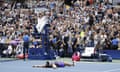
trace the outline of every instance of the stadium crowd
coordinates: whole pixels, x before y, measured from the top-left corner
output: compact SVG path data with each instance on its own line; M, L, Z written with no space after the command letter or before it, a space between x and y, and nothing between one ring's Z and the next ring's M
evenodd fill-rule
M16 46L20 43L18 42L23 40L24 32L28 33L30 37L30 48L34 46L38 47L38 48L42 46L40 44L41 38L35 38L33 34L37 33L37 31L35 27L38 23L37 21L38 17L47 16L48 16L50 25L49 36L50 48L52 48L58 51L64 51L64 55L68 54L70 52L80 51L81 50L85 48L83 47L96 47L96 49L103 49L116 50L120 48L120 8L113 7L112 3L107 0L96 0L96 3L91 0L76 0L71 1L71 4L69 1L67 2L63 0L45 0L41 1L37 0L38 1L27 1L23 3L16 3L18 2L10 3L6 3L8 2L3 3L1 7L0 8L0 51L2 51L6 49L8 45L12 45L12 53L15 53L16 47Z

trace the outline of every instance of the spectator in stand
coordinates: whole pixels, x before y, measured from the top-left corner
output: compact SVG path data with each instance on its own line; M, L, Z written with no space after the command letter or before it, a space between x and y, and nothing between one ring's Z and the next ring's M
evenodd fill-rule
M117 50L118 49L118 45L119 41L117 37L114 37L112 40L112 49L113 49Z
M0 8L0 27L3 29L0 29L0 33L1 35L0 37L2 44L3 47L8 43L12 40L13 40L19 37L20 41L24 39L22 38L24 31L26 31L27 30L29 35L29 39L35 39L36 37L35 33L37 33L37 31L35 29L37 23L37 19L39 16L40 15L42 16L47 15L49 19L50 29L50 36L55 38L54 39L53 41L51 37L51 40L49 41L53 42L51 41L55 42L56 47L51 43L51 46L53 48L56 50L58 50L62 48L64 51L64 55L68 54L68 49L70 48L76 49L78 46L82 46L81 45L85 47L92 44L92 46L96 46L96 45L99 41L102 48L103 46L103 49L111 49L111 47L108 47L111 43L116 45L118 42L115 37L117 37L117 39L120 39L119 37L120 35L119 33L120 29L120 25L119 18L120 12L119 8L113 7L111 5L108 0L98 0L92 4L91 5L89 1L93 1L91 0L72 0L74 1L69 4L66 4L66 0L64 4L64 0L40 0L31 2L33 1L27 2L26 0L23 4L27 5L25 8L30 8L25 10L21 3L16 3L15 6L16 9L14 9L14 4L5 2L2 5ZM60 48L56 49L58 46L60 47ZM64 45L63 46L59 46L60 45ZM117 45L116 48L114 49L117 49ZM55 41L56 39L56 43Z

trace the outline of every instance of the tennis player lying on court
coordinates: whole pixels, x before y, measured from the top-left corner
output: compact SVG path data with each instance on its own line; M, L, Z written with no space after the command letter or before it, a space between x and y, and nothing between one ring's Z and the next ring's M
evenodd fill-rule
M73 64L71 64L63 62L58 62L50 63L48 60L45 65L35 65L32 67L37 68L56 68L68 66L74 66L74 61Z

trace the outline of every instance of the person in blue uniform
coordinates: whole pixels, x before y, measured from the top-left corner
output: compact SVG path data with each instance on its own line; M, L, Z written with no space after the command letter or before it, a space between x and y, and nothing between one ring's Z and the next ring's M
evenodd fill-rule
M26 57L25 56L26 53L27 55L29 47L30 37L28 33L29 32L25 32L23 36L23 55L24 59L23 57L24 61Z

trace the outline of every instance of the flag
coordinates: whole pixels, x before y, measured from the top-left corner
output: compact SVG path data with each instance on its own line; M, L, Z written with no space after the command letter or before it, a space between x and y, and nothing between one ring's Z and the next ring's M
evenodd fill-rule
M40 33L43 31L45 25L47 24L48 20L46 16L41 17L43 18L38 18L38 24L36 26L37 31Z

